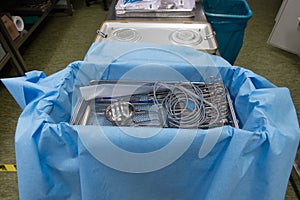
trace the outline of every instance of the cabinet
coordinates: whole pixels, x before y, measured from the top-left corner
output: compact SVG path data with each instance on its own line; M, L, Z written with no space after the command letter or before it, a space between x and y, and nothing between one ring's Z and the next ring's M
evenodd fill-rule
M275 24L271 34L268 40L268 43L274 46L295 54L299 56L300 56L300 1L298 0L284 0L277 15L275 19Z
M9 47L5 39L4 38L3 34L0 31L0 41L3 52L4 50L4 55L0 60L0 70L10 61L12 66L16 67L20 75L23 75L25 73L26 69L21 66L18 62L16 58Z
M4 9L8 11L13 15L26 16L35 16L36 21L32 25L28 27L26 31L22 32L19 37L14 40L13 41L3 22L0 19L0 26L1 38L6 41L7 45L10 50L12 55L14 55L18 62L22 70L26 71L26 65L24 60L20 52L21 47L38 27L45 19L55 8L56 4L59 0L40 0L47 3L47 6L39 6L35 7L30 5L32 2L35 3L39 1L23 0L18 0L16 4L11 7ZM66 0L67 4L66 8L64 8L67 12L67 14L72 15L72 5L69 0Z

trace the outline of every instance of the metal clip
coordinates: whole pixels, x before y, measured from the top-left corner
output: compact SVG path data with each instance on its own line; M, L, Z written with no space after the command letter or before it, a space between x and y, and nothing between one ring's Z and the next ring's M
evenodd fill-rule
M103 38L107 38L108 36L108 35L104 33L99 30L98 30L95 32Z
M216 34L217 33L213 32L210 34L205 36L204 39L205 40L209 40L210 38L214 38Z

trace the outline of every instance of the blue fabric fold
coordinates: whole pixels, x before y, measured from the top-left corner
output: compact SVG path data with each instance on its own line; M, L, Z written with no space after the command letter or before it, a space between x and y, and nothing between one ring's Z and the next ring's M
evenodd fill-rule
M6 87L15 99L19 105L22 109L31 101L35 99L42 94L46 92L47 92L47 86L46 88L40 87L37 86L38 81L39 81L44 78L45 78L45 74L43 72L35 71L30 71L32 72L27 72L24 77L2 79L2 81Z
M208 54L186 47L149 44L145 43L112 43L93 43L84 60L71 63L64 69L48 77L37 71L29 72L23 78L1 79L23 110L18 122L15 138L19 191L20 199L110 199L126 199L130 200L141 199L250 199L284 199L289 177L295 157L300 137L299 124L294 106L288 89L277 87L264 78L244 68L230 65L220 57ZM227 126L205 130L163 128L165 129L132 127L121 128L108 126L74 126L69 123L80 96L79 88L88 84L92 80L105 79L150 80L176 80L203 81L209 75L216 75L223 80L230 93L239 122L239 128Z

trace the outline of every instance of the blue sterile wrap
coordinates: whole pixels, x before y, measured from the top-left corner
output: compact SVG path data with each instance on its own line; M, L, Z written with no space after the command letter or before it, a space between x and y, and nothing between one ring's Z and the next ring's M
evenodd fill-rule
M133 3L143 1L141 0L124 0L124 4Z
M126 199L130 200L151 199L264 199L284 199L289 177L299 141L300 130L294 106L288 88L278 88L264 78L240 67L231 66L220 57L200 52L188 47L168 46L140 43L94 43L83 61L73 62L64 69L47 77L40 71L30 71L23 77L6 79L2 80L23 110L18 122L15 138L19 191L20 199L73 199ZM208 75L219 75L223 80L230 93L238 119L240 129L228 126L203 130L144 127L74 126L69 123L80 95L79 87L88 85L90 80L96 79L163 80L178 80L201 81Z

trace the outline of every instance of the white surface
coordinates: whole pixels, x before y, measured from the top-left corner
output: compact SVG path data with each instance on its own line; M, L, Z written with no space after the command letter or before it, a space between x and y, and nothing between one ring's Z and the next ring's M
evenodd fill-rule
M295 54L299 56L300 56L300 30L299 26L300 26L299 22L300 12L300 0L284 0L282 3L281 7L276 17L276 22L272 32L269 38L268 43L274 46Z

